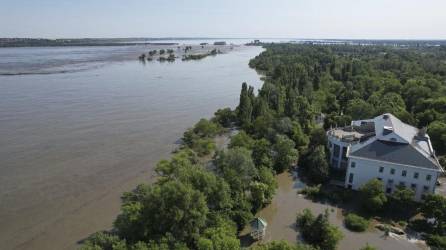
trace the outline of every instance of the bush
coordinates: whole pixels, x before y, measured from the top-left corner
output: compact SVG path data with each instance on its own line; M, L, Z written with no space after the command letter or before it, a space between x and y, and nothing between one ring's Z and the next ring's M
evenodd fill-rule
M328 220L329 214L327 209L324 214L320 214L315 218L309 209L305 209L302 213L297 215L296 223L300 230L303 238L306 242L312 245L321 249L328 250L335 250L338 243L343 237L343 233L339 229L339 228L330 224Z
M349 230L357 232L361 232L365 231L368 227L369 225L369 221L366 219L362 217L351 213L347 215L344 220L345 225Z
M306 197L313 200L316 199L321 198L322 195L321 190L321 184L314 186L307 186L298 192L301 194L305 195L305 197Z
M426 237L426 241L429 246L434 250L446 249L446 236L433 235L429 235Z
M367 243L366 246L363 247L359 250L377 250L377 248L372 246Z

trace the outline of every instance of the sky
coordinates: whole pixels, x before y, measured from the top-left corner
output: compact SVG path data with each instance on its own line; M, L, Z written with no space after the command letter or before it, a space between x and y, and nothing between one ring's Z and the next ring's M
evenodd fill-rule
M326 38L353 39L446 39L446 0L45 0L44 0L0 0L0 37L67 38L100 37L208 37L241 38L307 38L311 39Z

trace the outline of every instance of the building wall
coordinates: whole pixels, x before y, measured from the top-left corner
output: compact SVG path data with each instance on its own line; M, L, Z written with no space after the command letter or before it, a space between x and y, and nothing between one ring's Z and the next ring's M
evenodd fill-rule
M343 158L342 156L345 155L346 157L348 148L350 145L349 143L341 141L335 137L329 136L328 139L329 145L328 145L330 153L330 158L329 156L330 162L330 166L334 167L335 168L342 168L342 163L344 162L346 166L347 165L348 159L348 157ZM335 149L335 145L339 146L339 150L336 154L334 149L334 147Z
M415 192L415 200L421 200L422 194L429 193L434 193L438 176L438 172L434 170L420 168L371 160L359 158L350 157L346 174L345 187L356 190L363 186L365 183L374 178L379 178L382 180L387 193L387 191L393 192L400 183L403 181L406 187L411 188L412 183L416 185ZM431 175L430 180L426 180L426 175ZM353 179L350 183L350 174L353 174ZM383 167L383 172L380 174L380 167ZM406 171L406 176L402 176L403 171ZM415 173L418 173L418 178L414 178ZM391 169L394 169L394 174L391 174ZM427 191L424 191L424 186L427 186ZM353 163L355 167L351 167Z

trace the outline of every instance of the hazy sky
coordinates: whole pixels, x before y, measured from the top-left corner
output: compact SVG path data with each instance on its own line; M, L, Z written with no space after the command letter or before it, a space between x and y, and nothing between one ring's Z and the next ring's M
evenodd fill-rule
M0 0L0 37L45 37L49 38L70 37L224 37L321 38L370 38L374 39L387 38L414 39L446 39L446 0L239 0L35 0Z

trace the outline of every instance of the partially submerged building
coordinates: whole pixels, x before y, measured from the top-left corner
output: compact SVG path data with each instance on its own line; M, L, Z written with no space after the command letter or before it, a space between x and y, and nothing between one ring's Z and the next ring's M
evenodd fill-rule
M331 167L346 171L344 187L357 190L368 181L374 178L382 181L388 194L392 193L400 185L415 190L415 200L420 200L424 193L434 193L438 176L444 171L439 163L429 137L425 129L418 129L401 121L391 114L387 113L372 119L353 121L350 126L330 129L327 133L330 152L330 163Z
M250 234L253 239L257 240L261 240L265 237L267 224L266 221L261 218L258 217L251 221L250 226L251 226L251 230Z

